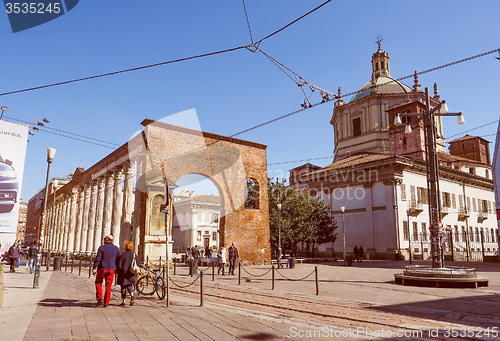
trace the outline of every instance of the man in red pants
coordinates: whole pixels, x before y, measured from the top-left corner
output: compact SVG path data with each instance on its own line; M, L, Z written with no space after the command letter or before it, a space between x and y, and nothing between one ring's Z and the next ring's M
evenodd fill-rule
M96 287L96 294L97 302L94 307L100 307L103 303L102 281L105 280L104 308L109 305L111 293L111 288L114 277L114 273L118 256L120 255L119 248L112 243L113 239L113 235L107 235L104 239L104 245L100 246L97 253L93 267L93 274L96 275L95 283Z

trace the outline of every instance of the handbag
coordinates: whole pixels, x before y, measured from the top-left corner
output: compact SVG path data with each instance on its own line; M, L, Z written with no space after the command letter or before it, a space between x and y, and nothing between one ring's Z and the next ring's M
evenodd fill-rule
M136 274L140 272L140 268L137 264L136 260L136 256L134 253L134 257L133 260L131 264L130 271L131 272L134 274Z

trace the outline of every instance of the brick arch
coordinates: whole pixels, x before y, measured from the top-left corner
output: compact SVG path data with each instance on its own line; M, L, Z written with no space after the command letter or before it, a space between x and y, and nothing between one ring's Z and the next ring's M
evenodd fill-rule
M140 166L138 171L144 181L137 183L137 188L145 193L159 192L159 180L165 176L170 184L174 184L183 176L189 174L199 174L211 180L219 191L221 200L220 242L233 243L238 247L242 259L249 263L262 263L270 260L268 199L267 198L267 179L266 146L251 142L219 135L183 128L152 120L143 121L144 133L135 137L129 144L129 150ZM254 178L260 185L259 209L249 210L244 208L246 182L247 178ZM144 205L145 213L141 215L141 225L145 226L148 205Z

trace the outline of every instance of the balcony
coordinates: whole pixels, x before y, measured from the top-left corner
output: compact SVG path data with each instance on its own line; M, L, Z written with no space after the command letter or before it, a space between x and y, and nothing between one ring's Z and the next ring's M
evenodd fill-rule
M482 211L482 210L478 212L478 222L482 222L487 219L488 219L488 212L486 211Z
M424 204L415 200L410 200L409 203L409 208L410 214L418 214L424 210L423 205Z
M441 206L441 216L443 217L447 215L448 215L449 211L449 207Z
M468 210L464 209L466 208L460 207L458 211L458 218L459 220L463 220L467 219L470 215L468 211Z

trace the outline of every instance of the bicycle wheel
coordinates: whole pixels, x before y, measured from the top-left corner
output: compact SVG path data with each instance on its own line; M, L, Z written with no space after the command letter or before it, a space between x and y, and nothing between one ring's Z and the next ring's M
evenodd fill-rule
M166 288L163 280L161 277L157 277L156 282L156 292L159 299L159 300L163 300L165 298L166 292Z
M139 279L136 284L137 291L141 294L146 295L152 295L154 292L154 283L148 275L144 275L139 278Z

